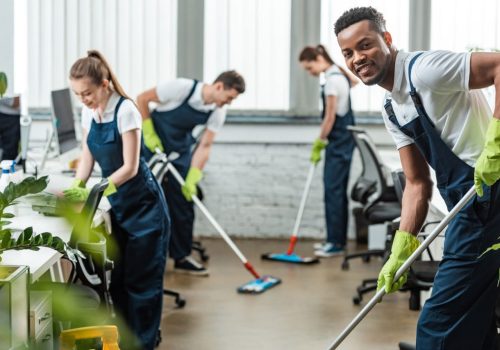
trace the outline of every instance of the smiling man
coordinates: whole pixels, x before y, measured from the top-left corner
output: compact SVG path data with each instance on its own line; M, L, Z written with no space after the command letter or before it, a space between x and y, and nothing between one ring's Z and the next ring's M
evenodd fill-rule
M137 97L137 104L143 119L143 129L144 143L148 150L154 153L156 148L167 153L177 152L180 156L172 162L176 168L185 180L185 185L181 187L169 171L162 184L168 204L171 216L172 236L170 243L170 256L175 260L174 271L195 275L208 275L208 270L190 256L192 247L193 235L194 211L192 196L197 194L196 186L202 177L202 170L208 160L213 141L225 122L226 112L225 105L229 105L232 101L245 91L245 83L243 77L235 71L227 71L220 74L211 85L194 80L182 78L163 83L154 88L145 91ZM192 135L192 130L199 125L204 125L206 129L196 149L192 155L192 148L196 141ZM160 104L150 113L149 102Z
M497 335L494 314L494 308L498 290L498 275L500 264L500 251L492 248L498 247L500 231L500 193L497 180L500 176L500 53L455 53L446 51L406 52L396 50L382 14L369 6L348 10L335 22L335 32L348 68L367 85L378 85L387 90L382 111L384 121L397 146L406 178L406 187L404 191L400 226L395 235L390 257L380 272L378 287L390 292L398 290L406 281L406 275L394 282L394 274L419 245L416 236L420 230L427 214L432 188L428 165L435 169L438 189L450 210L474 184L478 195L464 207L450 223L447 230L442 261L435 279L432 295L423 308L417 328L417 349L496 349ZM496 90L495 112L492 113L480 89L493 85Z

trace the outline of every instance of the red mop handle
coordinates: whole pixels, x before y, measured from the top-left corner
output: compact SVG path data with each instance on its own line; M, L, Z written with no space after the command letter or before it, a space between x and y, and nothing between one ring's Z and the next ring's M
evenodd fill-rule
M286 254L289 255L291 255L293 253L296 243L298 239L297 235L293 235L292 237L291 235L289 246Z
M261 279L260 278L259 274L255 271L254 267L252 266L250 262L249 263L248 261L244 263L245 268L257 279Z

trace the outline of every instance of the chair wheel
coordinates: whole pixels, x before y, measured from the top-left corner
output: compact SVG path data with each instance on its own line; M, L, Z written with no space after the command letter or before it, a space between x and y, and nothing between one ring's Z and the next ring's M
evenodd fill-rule
M370 262L371 258L370 256L363 256L362 259L363 262L368 263Z
M341 266L342 270L349 270L349 262L346 260L343 261Z
M200 258L203 262L207 262L210 258L211 257L203 252L200 252Z
M353 304L358 305L361 303L362 299L360 296L355 296L352 298Z
M186 300L182 298L176 298L175 302L178 308L183 308L186 304Z
M159 346L162 340L161 331L159 328L156 335L155 346L155 348Z

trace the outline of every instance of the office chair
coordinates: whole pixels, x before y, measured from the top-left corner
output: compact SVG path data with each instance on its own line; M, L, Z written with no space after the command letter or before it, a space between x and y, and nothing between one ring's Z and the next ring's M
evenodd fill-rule
M363 205L362 213L368 225L387 223L392 221L400 216L401 208L400 204L397 199L394 187L389 184L387 180L386 170L379 158L375 145L364 129L357 127L348 127L352 134L360 154L362 165L362 172L352 188L351 194L351 198ZM366 251L345 255L342 265L343 270L349 269L349 260L356 258L362 258L364 262L369 262L372 256L377 256L383 258L386 253L386 249L372 249Z
M109 276L113 266L113 262L107 258L106 238L102 233L92 228L92 224L94 216L104 191L108 184L108 180L104 179L92 188L78 218L72 218L75 222L68 245L81 251L83 256L76 255L76 262L68 259L71 264L71 270L67 283L38 281L32 285L32 290L52 291L52 296L54 310L53 317L55 324L59 326L58 330L60 331L71 326L89 326L87 323L102 322L102 319L94 320L99 315L96 311L104 309L111 318L115 316L112 301L109 290Z

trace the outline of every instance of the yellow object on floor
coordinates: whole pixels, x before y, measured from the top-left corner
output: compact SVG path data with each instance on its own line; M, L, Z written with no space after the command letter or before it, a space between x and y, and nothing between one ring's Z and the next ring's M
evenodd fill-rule
M60 335L60 350L73 350L76 340L100 338L102 342L102 350L119 350L118 343L118 331L116 326L94 326L92 327L85 327L66 330L62 331Z

